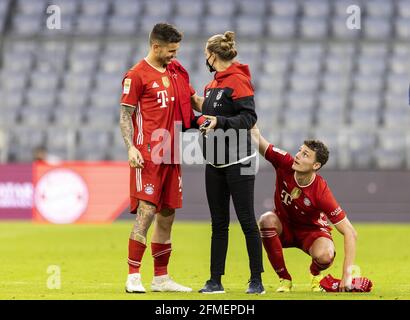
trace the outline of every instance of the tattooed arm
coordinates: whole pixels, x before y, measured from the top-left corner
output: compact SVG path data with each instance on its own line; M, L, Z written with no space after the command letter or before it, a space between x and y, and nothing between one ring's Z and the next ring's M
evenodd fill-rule
M141 154L138 149L134 146L133 141L133 132L134 132L132 120L132 115L134 111L134 108L126 105L121 105L120 120L120 127L123 138L128 151L128 160L131 167L142 168L144 161Z

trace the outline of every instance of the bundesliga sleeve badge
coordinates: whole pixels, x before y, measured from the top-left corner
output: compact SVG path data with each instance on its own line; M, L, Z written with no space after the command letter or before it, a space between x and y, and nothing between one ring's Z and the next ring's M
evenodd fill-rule
M129 94L131 85L131 81L133 81L129 78L127 78L124 80L123 93L124 94Z

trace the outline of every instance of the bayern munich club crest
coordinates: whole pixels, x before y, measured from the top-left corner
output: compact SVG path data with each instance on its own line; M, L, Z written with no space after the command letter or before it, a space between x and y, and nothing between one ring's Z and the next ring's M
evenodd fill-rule
M152 184L146 184L144 187L144 192L148 195L152 195L154 192L154 185Z
M80 175L71 169L59 169L51 170L44 174L40 179L35 187L34 200L34 204L38 211L47 221L58 224L74 223L86 210L88 205L89 193L88 187L86 183Z
M220 98L221 98L224 91L223 90L219 90L219 91L216 97L216 100L220 100Z
M307 198L304 198L304 201L303 201L306 206L310 206L311 205L311 201Z

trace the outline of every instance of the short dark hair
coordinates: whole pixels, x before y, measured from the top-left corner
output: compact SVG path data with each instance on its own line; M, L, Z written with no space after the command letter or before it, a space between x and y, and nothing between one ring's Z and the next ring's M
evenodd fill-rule
M178 43L181 41L183 36L182 33L177 30L173 25L166 23L159 23L154 26L154 27L151 32L149 38L150 44L151 44L155 41L157 41L165 43Z
M309 149L313 150L316 154L316 161L320 163L322 168L327 162L329 157L329 151L326 145L322 142L318 140L305 140L304 143Z

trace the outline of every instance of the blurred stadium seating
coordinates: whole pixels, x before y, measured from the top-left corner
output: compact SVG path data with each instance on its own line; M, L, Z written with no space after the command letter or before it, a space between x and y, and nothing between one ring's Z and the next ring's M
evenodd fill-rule
M304 138L316 137L328 142L333 156L328 167L334 169L410 169L410 111L408 92L410 80L410 0L356 0L362 11L362 29L350 31L346 26L346 9L353 1L339 0L119 0L0 0L1 59L0 64L0 157L0 161L31 161L31 149L40 144L46 145L50 152L64 159L102 160L107 159L126 159L126 153L119 133L118 120L122 76L127 69L144 56L147 51L147 37L154 24L160 21L175 23L185 34L178 59L190 70L192 84L200 94L211 77L205 67L203 52L205 41L210 35L228 30L236 30L240 61L250 65L256 92L257 112L262 133L280 146L294 153ZM50 30L46 28L47 15L46 9L49 4L60 5L62 17L62 30Z

